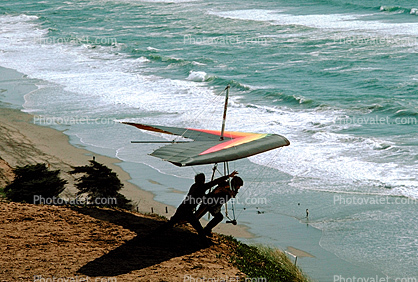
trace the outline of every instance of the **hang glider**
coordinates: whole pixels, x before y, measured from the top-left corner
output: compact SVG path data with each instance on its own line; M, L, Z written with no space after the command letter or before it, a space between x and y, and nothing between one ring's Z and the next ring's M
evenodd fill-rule
M291 143L283 136L275 134L269 134L249 133L241 132L208 130L149 125L127 122L122 123L130 125L143 130L156 132L185 137L194 141L171 141L172 144L161 147L150 154L151 155L172 163L178 166L189 166L211 164L231 161L251 156L281 147L287 146ZM141 142L132 141L136 144Z

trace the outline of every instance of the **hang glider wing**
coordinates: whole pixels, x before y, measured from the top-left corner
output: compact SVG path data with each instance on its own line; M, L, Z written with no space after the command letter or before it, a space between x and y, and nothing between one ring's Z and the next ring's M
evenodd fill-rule
M149 125L126 122L123 123L131 125L143 130L151 131L180 136L194 140L194 141L183 143L175 143L164 146L154 151L151 155L172 163L178 166L190 166L217 163L231 161L251 156L284 146L287 146L291 143L283 136L275 134L264 134L224 131L224 140L220 140L221 131L212 130L206 130L187 128L181 128Z

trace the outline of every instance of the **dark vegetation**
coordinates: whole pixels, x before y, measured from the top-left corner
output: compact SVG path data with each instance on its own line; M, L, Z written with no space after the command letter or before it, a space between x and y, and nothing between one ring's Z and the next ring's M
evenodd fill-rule
M41 163L39 164L22 166L18 166L12 170L15 175L14 180L8 185L4 189L5 196L12 201L19 202L34 203L34 196L41 196L44 198L48 198L57 197L65 188L67 181L60 178L59 176L60 170L49 170L46 164Z
M106 166L91 159L90 165L74 167L70 174L81 174L83 175L75 179L78 181L75 185L79 192L77 192L77 196L83 195L87 195L88 202L93 203L100 203L102 199L116 199L116 202L109 201L105 206L115 206L126 209L132 209L131 201L129 200L123 195L118 192L123 188L123 186L116 173Z
M4 188L0 188L0 198L5 198L6 196L5 191L4 193Z
M77 183L75 185L78 190L77 194L78 202L81 202L78 197L83 196L87 199L81 203L89 205L98 205L110 207L117 207L127 209L132 209L133 205L125 196L119 193L123 186L116 173L104 165L94 161L90 161L90 165L74 167L70 174L82 174L76 179ZM0 191L0 196L3 195L8 199L15 202L22 202L36 204L36 197L46 199L58 198L60 193L65 189L67 182L59 177L60 170L50 170L46 164L42 163L33 165L18 166L12 170L15 176L13 181ZM60 202L66 203L64 200Z

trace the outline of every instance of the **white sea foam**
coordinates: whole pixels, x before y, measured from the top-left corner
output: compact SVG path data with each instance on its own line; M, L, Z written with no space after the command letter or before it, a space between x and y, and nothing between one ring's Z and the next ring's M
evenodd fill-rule
M293 113L290 119L288 114L272 114L270 111L269 115L259 114L251 114L259 117L259 124L264 124L260 130L267 132L276 132L285 135L290 140L291 145L281 150L278 154L274 151L251 157L250 160L256 163L281 170L293 176L299 180L293 184L302 189L328 189L332 187L338 191L343 191L357 187L361 190L366 186L375 187L378 193L407 196L418 199L418 182L416 178L418 174L418 167L403 163L399 159L398 164L378 161L384 156L393 154L389 151L381 152L393 146L393 142L383 139L358 137L347 134L334 133L327 131L339 126L331 123L335 113L327 112L322 113L315 112ZM304 135L299 132L301 128L312 131L317 133ZM280 121L280 125L272 125L275 118ZM311 126L315 123L319 126ZM356 183L362 183L359 187ZM247 113L247 117L252 115Z
M44 80L50 83L28 97L25 106L28 110L37 109L49 114L92 114L112 116L116 118L133 117L135 112L142 117L136 121L177 126L190 126L200 128L218 128L221 122L223 99L202 83L208 77L204 71L193 71L183 80L176 80L141 74L140 69L148 62L146 58L132 59L120 52L111 52L118 46L102 46L92 49L82 45L73 45L57 44L43 45L32 39L46 36L47 32L37 22L37 17L21 16L0 16L0 21L4 31L0 35L0 64L5 67L13 68L32 77ZM332 132L355 125L335 125L335 118L345 113L333 109L296 111L283 107L264 107L242 104L239 98L232 95L230 108L228 110L228 130L278 133L287 137L292 144L278 152L274 151L249 158L253 162L283 171L298 179L293 183L302 189L319 189L325 186L341 189L359 182L378 187L391 186L394 194L418 198L417 180L409 176L418 174L417 168L403 164L380 163L369 159L375 151L392 145L389 140L367 139ZM77 135L91 145L98 141L88 139L89 131ZM168 163L166 170L176 170ZM126 153L123 158L129 158L130 154ZM138 158L132 157L131 162ZM300 102L305 98L299 97Z
M159 51L159 49L152 47L148 46L150 47L147 47L147 50L150 51Z
M188 75L187 80L199 82L203 82L205 81L207 77L207 73L206 73L202 71L190 71L189 76Z
M73 93L74 98L79 106L89 110L88 105L94 105L102 110L107 108L112 109L114 105L130 108L138 108L143 111L182 112L186 109L195 108L202 104L202 98L211 97L212 91L198 86L195 81L186 81L166 79L138 74L138 66L148 62L147 58L131 59L121 53L112 52L113 46L107 47L88 48L84 45L46 44L39 44L39 39L48 34L35 21L36 17L19 16L15 17L4 16L0 19L5 25L4 32L0 34L1 66L15 69L32 77L44 80L62 86L65 91ZM50 99L55 99L63 102L72 98L66 93L60 92L53 95ZM199 72L191 75L192 80L201 79L203 74ZM181 98L188 98L187 105L174 102ZM130 69L135 69L135 73L131 73ZM173 103L167 103L170 99ZM84 106L79 103L84 102ZM32 103L32 107L37 107Z
M139 2L159 3L172 3L176 4L180 3L184 3L200 1L202 0L116 0L119 2L129 3L132 4L136 4Z
M241 20L263 21L278 25L299 25L314 28L334 30L353 31L371 31L394 35L418 35L418 23L388 23L376 20L374 21L368 21L362 20L363 17L369 15L351 14L329 14L307 15L298 15L286 14L279 10L266 10L254 9L252 10L242 10L215 12L210 12L210 13L220 17Z

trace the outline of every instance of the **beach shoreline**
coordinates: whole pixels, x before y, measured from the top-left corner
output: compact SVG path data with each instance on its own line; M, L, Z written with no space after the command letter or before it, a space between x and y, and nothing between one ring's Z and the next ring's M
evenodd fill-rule
M70 198L74 197L76 190L74 186L75 177L67 173L75 166L87 165L89 160L93 160L93 155L97 161L107 166L117 173L124 186L120 192L133 201L138 212L145 213L155 213L169 218L174 212L176 207L165 204L154 200L155 195L130 182L133 177L119 166L122 161L118 159L94 153L83 148L76 147L70 143L70 138L61 131L48 127L35 124L33 115L24 112L10 101L0 104L0 157L12 167L38 163L47 163L50 168L61 170L61 177L69 182L61 196ZM0 68L3 78L0 82L0 89L4 92L12 91L16 92L17 96L24 95L37 89L36 85L23 74L7 68ZM250 238L254 236L247 231L247 226L233 226L221 223L214 231L239 238ZM150 181L158 182L151 179Z
M124 185L121 193L138 205L138 211L142 213L155 213L169 218L177 207L155 200L157 194L141 188L141 183L149 189L150 185L158 185L162 189L193 184L191 179L181 180L174 176L162 173L147 165L147 171L133 175L131 165L136 169L138 165L86 149L88 147L78 140L73 139L62 130L40 125L34 122L34 116L29 113L22 112L23 98L24 94L37 90L36 81L28 78L24 75L11 69L0 68L0 72L5 74L0 82L0 90L5 93L9 91L17 94L11 100L9 94L0 104L0 157L13 167L41 162L48 163L52 169L58 169L62 171L61 176L69 182L68 187L63 194L64 197L71 197L75 193L74 182L74 177L68 173L72 166L86 165L95 156L96 161L104 164L116 172ZM339 258L332 253L325 250L320 244L322 236L322 231L310 225L301 224L300 220L287 215L248 213L245 222L241 221L237 226L224 223L219 224L214 230L215 232L233 236L249 244L256 244L279 245L280 249L303 254L309 253L311 256L303 255L299 256L298 263L309 275L314 274L313 278L319 278L324 281L332 281L332 277L323 273L337 273L348 277L349 273L365 272L363 267L353 265ZM280 230L278 234L267 234L258 221L267 223L276 226ZM180 191L173 191L166 193L170 197L169 193L185 193ZM277 236L274 242L270 241L272 235ZM253 224L246 226L246 222ZM322 267L328 268L326 272Z

